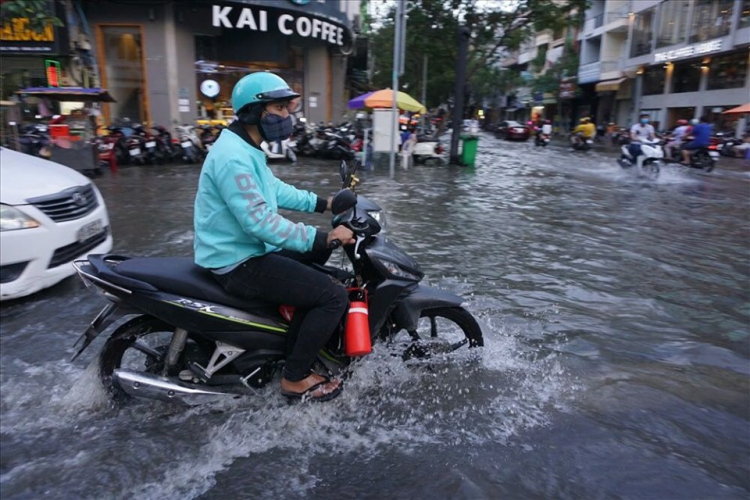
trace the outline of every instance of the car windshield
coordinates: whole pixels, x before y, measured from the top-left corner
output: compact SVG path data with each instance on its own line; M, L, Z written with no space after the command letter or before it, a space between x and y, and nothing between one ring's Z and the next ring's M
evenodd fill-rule
M515 121L508 121L507 123L507 127L521 127L523 126L519 123Z

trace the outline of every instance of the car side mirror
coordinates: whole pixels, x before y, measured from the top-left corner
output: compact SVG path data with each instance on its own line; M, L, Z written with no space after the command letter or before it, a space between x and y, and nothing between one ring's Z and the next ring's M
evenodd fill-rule
M356 205L357 201L357 197L355 193L349 189L342 189L334 196L332 201L331 210L334 215L338 215L345 212Z

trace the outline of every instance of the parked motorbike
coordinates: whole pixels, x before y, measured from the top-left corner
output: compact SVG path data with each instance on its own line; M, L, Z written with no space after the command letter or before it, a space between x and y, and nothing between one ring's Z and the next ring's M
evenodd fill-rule
M445 149L439 140L431 137L419 136L418 137L412 153L415 163L425 163L432 162L447 163L447 157Z
M49 159L51 155L49 129L48 125L39 123L22 126L21 128L19 138L20 149L22 153Z
M172 135L166 127L159 125L152 126L152 135L159 143L164 152L166 161L169 162L173 161L181 156L181 150L176 141L176 139L173 139Z
M294 150L296 144L293 139L287 139L285 140L276 142L270 145L265 140L261 144L261 148L265 153L268 161L285 160L294 163L298 160Z
M656 140L650 141L647 139L640 141L640 144L642 153L634 159L629 150L629 144L621 145L621 156L617 163L624 169L628 169L635 168L639 176L647 177L653 180L657 179L664 161L663 141Z
M136 397L195 404L252 394L255 388L266 386L283 365L286 334L295 312L290 308L260 301L250 301L230 295L214 280L209 271L196 266L190 257L152 257L134 258L112 254L89 256L87 260L76 260L74 267L85 284L103 294L110 301L79 339L82 344L72 358L77 358L102 332L123 316L135 315L114 330L95 359L102 382L114 392ZM381 207L356 193L356 166L350 170L343 161L340 172L344 187L333 199L333 226L345 225L355 233L356 244L343 248L353 267L353 272L326 266L318 267L358 296L358 308L367 307L369 331L374 340L389 341L390 346L398 345L397 334L405 329L410 339L398 350L403 360L444 356L463 347L471 348L483 346L482 331L475 319L463 306L464 299L452 293L431 288L420 283L424 275L417 262L384 237L380 221L384 220ZM346 355L345 336L346 326L342 326L332 336L327 346L320 352L315 368L319 373L334 376L345 374L353 358Z
M189 163L200 163L204 157L204 151L201 140L195 127L186 123L185 125L177 126L176 129L178 140L182 150L181 156L184 162Z
M167 154L161 141L153 134L148 131L143 125L137 123L132 126L134 136L140 139L146 164L164 164L167 160Z

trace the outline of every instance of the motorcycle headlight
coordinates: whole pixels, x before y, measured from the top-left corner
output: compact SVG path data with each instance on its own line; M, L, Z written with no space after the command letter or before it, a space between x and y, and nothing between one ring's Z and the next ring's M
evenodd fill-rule
M40 227L40 223L12 206L1 204L0 207L0 231L8 231Z
M390 261L382 260L381 262L388 272L394 276L412 280L419 281L420 277L413 274L405 270L396 264Z
M382 231L385 231L386 227L386 217L385 212L381 210L382 211L367 211L367 214L375 220L377 221L380 226Z

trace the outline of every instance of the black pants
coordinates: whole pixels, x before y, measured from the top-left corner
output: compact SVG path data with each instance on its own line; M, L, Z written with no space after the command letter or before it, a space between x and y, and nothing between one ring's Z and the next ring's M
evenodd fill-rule
M348 297L344 286L326 274L312 268L310 264L324 264L332 252L328 250L317 255L311 252L301 253L284 250L248 260L229 273L214 276L226 291L234 295L297 307L287 337L286 360L283 377L291 381L299 381L307 377L318 352L326 343L338 325L348 306Z

